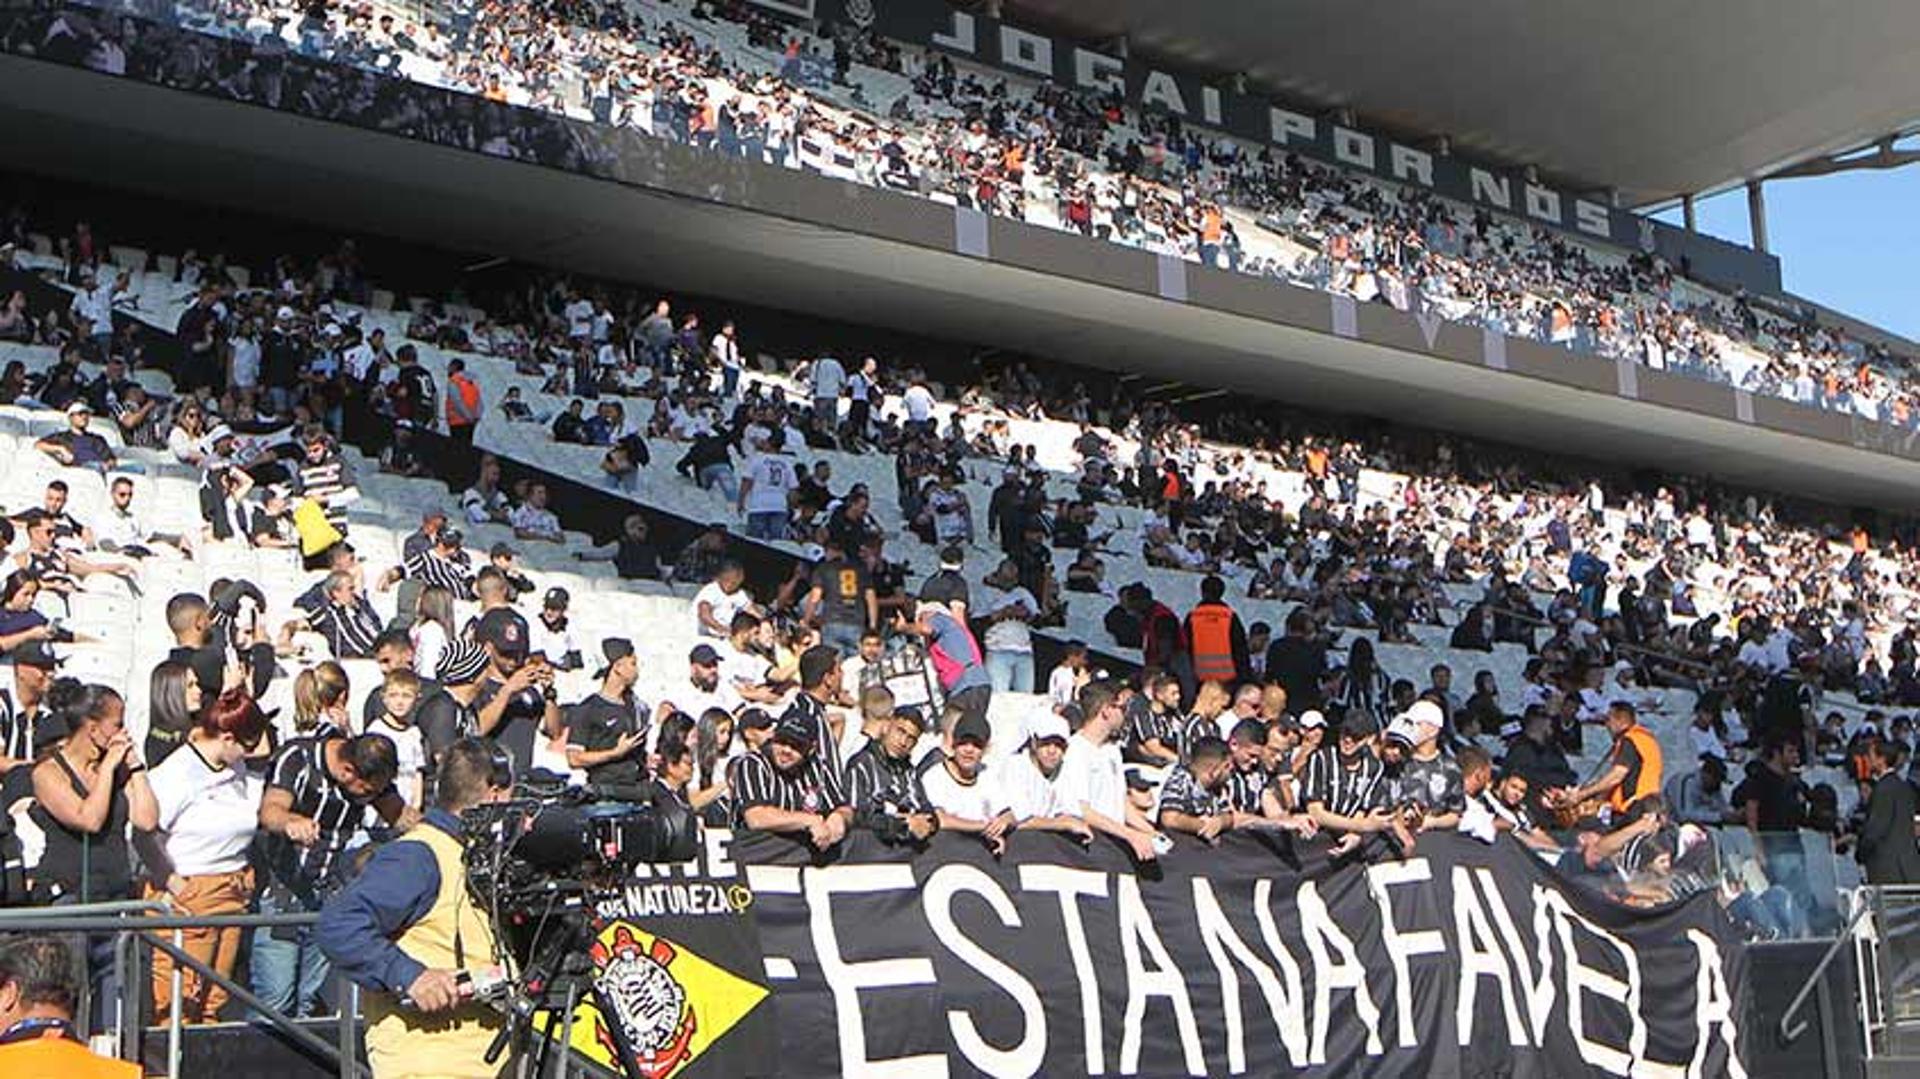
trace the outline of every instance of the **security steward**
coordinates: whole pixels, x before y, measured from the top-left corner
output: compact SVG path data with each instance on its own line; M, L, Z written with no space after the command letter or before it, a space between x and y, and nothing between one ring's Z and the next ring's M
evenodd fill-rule
M1246 631L1237 614L1224 602L1225 584L1221 577L1209 575L1201 583L1201 601L1187 615L1186 629L1191 645L1193 676L1196 682L1218 681L1230 687L1236 682L1250 676L1251 670Z
M449 745L438 766L437 797L420 826L376 851L356 881L333 898L321 912L316 939L336 970L366 991L367 1050L375 1079L496 1079L512 1061L507 1056L490 1066L482 1058L502 1023L498 1012L471 998L471 975L496 962L491 924L469 895L464 872L461 813L479 804L504 800L512 788L512 766L505 752L480 738L466 738Z
M1616 824L1638 819L1640 805L1660 792L1663 780L1662 753L1656 736L1638 721L1636 710L1630 702L1616 701L1610 705L1604 725L1613 739L1602 773L1585 784L1548 793L1547 802L1552 807L1567 813L1582 813L1586 807L1603 798Z

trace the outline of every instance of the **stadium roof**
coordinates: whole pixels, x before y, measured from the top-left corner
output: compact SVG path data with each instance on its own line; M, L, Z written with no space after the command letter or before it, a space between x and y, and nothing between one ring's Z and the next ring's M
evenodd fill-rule
M1244 73L1253 87L1305 104L1351 108L1361 125L1404 136L1447 134L1456 152L1535 167L1568 186L1618 190L1624 205L1641 206L1725 188L1813 157L1851 149L1906 130L1920 120L1920 5L1910 0L1852 0L1840 5L1791 0L1622 0L1596 5L1514 0L1446 0L1436 3L1354 3L1349 0L1244 0L1173 4L1160 0L1005 0L1006 13L1099 42L1126 35L1137 59L1153 58L1206 70Z

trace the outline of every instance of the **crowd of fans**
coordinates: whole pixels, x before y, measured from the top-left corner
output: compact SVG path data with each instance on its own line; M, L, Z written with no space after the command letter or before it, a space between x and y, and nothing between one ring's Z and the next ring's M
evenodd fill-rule
M1400 433L1390 439L1227 410L1196 417L1039 363L1005 365L942 382L930 372L818 355L775 379L750 371L735 325L713 331L666 299L534 275L486 319L429 305L391 343L359 307L370 281L351 243L310 262L286 257L243 289L218 258L177 260L183 304L166 351L173 392L161 400L132 379L155 362L120 275L102 300L106 245L82 227L61 234L67 303L18 309L56 362L0 372L0 400L58 413L66 428L33 444L61 477L0 527L11 553L0 599L0 644L13 675L0 697L7 900L48 904L152 896L193 914L315 912L352 887L361 849L421 826L462 743L490 742L523 774L538 769L684 804L709 824L772 831L827 850L857 827L910 847L940 829L975 835L997 853L1022 829L1111 838L1144 863L1175 842L1255 829L1352 860L1405 857L1424 830L1513 837L1627 902L1654 902L1728 882L1706 829L1744 825L1766 856L1727 901L1759 933L1812 930L1800 827L1867 842L1867 821L1844 821L1838 795L1798 778L1809 761L1841 763L1860 784L1862 808L1905 760L1920 683L1906 603L1914 567L1904 544L1788 523L1793 509L1676 476L1653 488L1560 482L1541 458ZM433 430L457 445L488 424L545 423L559 441L605 446L604 483L627 490L635 475L721 490L750 538L810 546L778 589L753 595L724 521L678 552L660 549L637 513L610 545L572 550L629 578L691 583L686 666L653 691L631 638L581 639L568 618L573 597L528 572L509 543L469 552L462 529L505 524L523 545L567 540L543 482L502 483L499 461L477 454L467 489L426 512L395 565L365 565L353 549L350 508L364 479L341 440L375 448L381 472L425 474L415 435ZM152 671L144 738L130 735L123 688L59 676L71 635L52 617L68 593L139 585L142 565L236 546L276 549L312 585L282 612L251 581L221 580L165 604L175 651ZM253 991L289 1015L319 1010L331 961L362 977L355 926L322 921L317 928L189 933L191 952L226 973L245 960ZM1419 641L1436 626L1459 651L1527 650L1526 684L1507 688L1479 670L1463 698L1449 665L1389 672L1375 644ZM1033 639L1088 603L1140 671L1108 676L1082 646L1042 673ZM162 536L140 525L144 469L198 476L201 528ZM1074 425L1072 474L1052 474L1012 434L1037 420ZM1688 761L1666 761L1652 732L1672 688L1693 692ZM555 413L487 385L496 360L582 400ZM835 479L832 453L881 454L895 465L892 498ZM1190 581L1197 603L1103 576L1133 546L1157 581ZM216 984L182 971L183 1014L210 1020L227 1004ZM373 660L380 682L358 715L345 660ZM106 489L105 519L75 519L67 484ZM1829 717L1826 692L1884 707L1851 724ZM1278 625L1242 618L1239 607L1289 604ZM592 669L591 692L562 694L560 673ZM419 354L427 346L462 353L437 376ZM889 542L938 555L914 567L889 558ZM1390 498L1367 496L1366 474L1397 474ZM992 571L969 580L969 551L996 551ZM966 491L982 470L999 481L977 506ZM7 282L35 295L46 287L9 264ZM173 970L161 964L151 992L168 1002ZM120 451L92 427L114 423Z
M1121 95L1023 81L961 65L936 52L903 47L850 26L826 27L817 36L744 2L694 3L689 10L576 0L529 3L453 2L430 8L367 4L322 8L252 0L175 7L181 24L521 106L929 197L1447 318L1906 426L1917 418L1904 359L1797 310L1787 313L1688 281L1657 255L1602 248L1498 214L1184 125L1177 116L1132 110ZM869 101L867 82L886 72L892 100ZM724 38L714 32L724 22L740 29Z

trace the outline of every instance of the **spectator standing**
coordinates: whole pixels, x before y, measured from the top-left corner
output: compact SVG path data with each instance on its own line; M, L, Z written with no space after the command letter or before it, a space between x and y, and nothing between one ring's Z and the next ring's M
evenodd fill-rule
M847 781L853 813L853 826L871 831L882 841L894 845L921 845L941 826L911 757L925 726L921 713L912 707L897 710L879 722L879 732L847 761Z
M149 867L148 898L163 898L180 911L193 916L244 915L254 899L255 879L247 854L256 834L264 783L248 771L244 762L268 733L265 718L245 691L233 688L216 699L185 737L184 747L151 769L150 779L166 865ZM240 954L241 928L192 928L182 932L183 950L224 976L232 977ZM228 994L222 987L191 969L181 969L181 1009L184 1023L217 1021ZM153 955L152 980L155 1015L167 1013L171 1003L173 958L157 948Z
M1323 707L1321 680L1325 667L1325 646L1312 638L1311 616L1304 607L1297 607L1286 617L1283 637L1272 642L1267 652L1266 677L1286 690L1289 704L1302 712Z
M710 342L709 354L714 363L719 367L722 381L721 394L724 399L732 400L736 395L743 370L742 354L738 343L736 326L732 319L724 322Z
M848 449L857 450L868 442L871 432L872 401L881 393L878 383L878 361L872 357L866 357L859 370L848 380L849 407L845 428Z
M787 521L790 508L789 495L798 482L796 460L785 451L785 432L777 428L768 434L763 448L749 459L736 507L745 518L748 537L766 540L783 540L787 538Z
M1224 602L1225 582L1217 575L1209 575L1201 581L1201 601L1188 614L1184 628L1191 647L1193 676L1199 682L1214 680L1231 685L1250 675L1246 629L1235 611Z
M839 421L839 400L847 391L848 377L844 367L838 359L830 355L824 355L815 359L811 365L809 381L815 427L829 433L837 428Z
M374 734L350 738L330 730L314 737L295 739L283 746L270 764L259 815L260 830L265 834L260 865L264 877L257 904L261 914L316 912L346 881L349 849L364 837L369 806L390 824L404 822L404 805L392 786L397 761L392 742ZM329 968L310 927L261 927L254 931L250 964L252 990L268 1006L293 1018L313 1015Z
M471 453L476 426L483 415L484 403L479 386L467 372L464 360L454 357L448 363L448 391L445 404L445 416L448 435L458 453Z
M1150 862L1158 858L1160 837L1129 798L1120 751L1115 742L1124 726L1124 703L1119 685L1105 680L1088 683L1079 693L1080 722L1069 741L1061 763L1056 789L1060 804L1067 813L1084 821L1090 830L1109 836L1125 844L1138 862Z
M943 604L923 602L917 607L915 621L899 626L906 632L925 640L928 655L947 703L956 707L963 713L986 718L992 691L991 681L984 666L981 650L970 629Z
M985 660L991 686L994 692L1034 693L1035 669L1031 625L1038 613L1038 602L1029 591L1020 585L1016 568L1011 560L1003 560L994 572L984 579L985 590L978 607L979 616L988 624L984 636Z
M603 788L614 788L637 796L646 786L645 763L648 729L632 703L632 689L640 671L631 641L611 637L601 645L607 664L599 674L599 690L568 708L566 718L568 767L585 771L589 782Z
M849 556L835 539L830 537L825 547L827 556L811 571L811 585L804 604L803 617L820 628L820 641L847 654L858 650L862 636L879 623L878 598L866 567L859 558Z
M150 833L157 825L157 809L144 764L124 724L124 704L118 693L106 687L67 680L55 685L49 695L49 706L65 720L69 734L31 773L35 803L29 814L44 834L45 846L33 880L36 904L67 905L117 901L132 898L134 879L129 827ZM106 1013L112 1008L112 937L89 939L90 980Z
M1859 832L1857 854L1867 882L1872 885L1911 885L1920 882L1920 846L1916 845L1913 824L1917 812L1915 788L1899 774L1907 753L1902 745L1874 739L1867 747L1867 772L1872 784L1868 798L1864 823Z

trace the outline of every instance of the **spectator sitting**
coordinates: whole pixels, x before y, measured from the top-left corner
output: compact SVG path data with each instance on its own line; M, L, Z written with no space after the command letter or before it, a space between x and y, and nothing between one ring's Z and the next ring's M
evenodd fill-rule
M66 406L68 429L42 438L35 443L35 448L65 466L86 468L101 472L117 468L117 458L111 447L104 438L87 430L93 414L91 407L82 399L75 399Z

